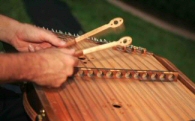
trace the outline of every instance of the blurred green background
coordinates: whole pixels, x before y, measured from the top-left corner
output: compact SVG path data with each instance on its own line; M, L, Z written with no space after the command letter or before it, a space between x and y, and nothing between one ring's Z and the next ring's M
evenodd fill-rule
M66 2L69 6L73 14L78 20L81 24L83 28L86 32L98 27L109 22L112 19L116 17L122 17L125 22L125 31L119 34L111 34L103 37L101 37L111 41L113 40L117 40L123 36L130 35L133 39L133 45L139 46L143 47L152 52L156 54L166 58L176 65L182 72L188 76L191 80L195 82L195 73L194 75L195 69L195 40L191 40L167 31L155 26L154 25L143 20L114 6L110 4L105 0L60 0L62 2ZM22 22L30 23L34 24L32 20L26 11L25 5L22 0L5 0L0 0L0 13L6 15L15 19ZM175 8L169 7L170 11L174 11ZM0 47L2 50L2 46L0 43ZM159 9L158 7L155 9ZM173 0L168 0L171 1Z
M190 30L194 32L195 32L195 16L194 12L195 4L195 0L157 0L121 0L132 5L152 15L159 17L163 20L173 24Z

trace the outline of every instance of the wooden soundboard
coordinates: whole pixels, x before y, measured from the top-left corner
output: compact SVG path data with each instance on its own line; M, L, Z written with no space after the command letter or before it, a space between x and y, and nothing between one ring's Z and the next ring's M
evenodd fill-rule
M195 120L195 84L189 79L170 62L166 59L149 52L144 53L132 52L127 52L109 48L110 49L103 50L93 53L92 53L79 57L80 61L77 68L78 71L63 84L60 88L54 89L43 87L33 84L27 85L26 92L24 95L24 102L25 108L32 120L66 121L135 121L139 120L150 121L171 120L178 121ZM157 80L152 80L152 78L148 78L144 80L140 80L140 75L131 75L132 77L127 78L104 76L98 76L93 73L87 74L83 74L83 71L78 70L85 68L89 70L92 69L122 70L127 70L139 72L148 72L152 71L169 72L176 72L178 75L176 80L170 80L168 81L163 79ZM73 46L73 47L79 50L99 45L98 44L87 39ZM71 37L65 37L60 37L66 41L70 41Z

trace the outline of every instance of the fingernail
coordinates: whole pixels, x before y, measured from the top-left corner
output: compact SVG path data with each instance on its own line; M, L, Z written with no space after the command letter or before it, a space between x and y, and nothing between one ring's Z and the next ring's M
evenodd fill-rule
M75 49L73 48L70 49L71 52L75 52Z
M70 54L71 55L75 53L75 49L72 48L67 50L67 54Z
M65 45L67 43L65 41L61 41L60 43L61 45Z
M36 51L43 49L41 47L37 46L36 45L35 50L38 50Z
M35 51L34 47L30 44L29 43L28 48L29 52L34 52Z

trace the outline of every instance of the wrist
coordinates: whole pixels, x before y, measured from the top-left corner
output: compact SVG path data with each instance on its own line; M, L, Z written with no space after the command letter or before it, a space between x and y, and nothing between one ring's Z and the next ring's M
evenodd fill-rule
M33 81L34 77L39 76L39 70L41 70L41 66L40 66L42 62L40 61L41 59L41 57L34 53L19 53L17 54L4 54L0 55L1 60L1 64L0 67L2 70L2 72L0 74L0 80L4 81L5 82L25 81Z
M40 76L40 71L42 71L42 67L44 64L43 60L39 54L35 53L21 53L20 56L21 56L20 60L21 70L20 74L17 74L20 76L16 77L20 80L30 81L32 82L36 81L34 79L39 76Z

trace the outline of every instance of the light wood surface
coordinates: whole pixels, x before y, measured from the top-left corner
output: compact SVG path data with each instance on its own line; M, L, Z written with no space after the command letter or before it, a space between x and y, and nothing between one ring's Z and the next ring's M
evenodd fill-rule
M106 31L106 30L111 29L109 28L115 29L122 26L123 24L123 19L119 17L117 18L112 19L109 23L97 28L82 35L76 38L75 39L76 42L78 42L88 38L96 35Z
M119 30L119 31L123 30L123 22L124 22L122 18L118 17L113 19L109 22L109 23L99 27L84 34L80 36L79 36L72 40L68 42L67 43L65 47L67 47L72 46L77 43L88 38L97 36L97 35L101 36L100 35L111 32L113 29L122 28L117 30Z
M50 121L62 121L66 120L71 121L165 121L180 121L195 120L195 96L191 90L179 79L173 82L149 81L151 80L142 81L130 79L106 79L102 78L96 79L98 78L76 77L72 77L59 88L57 89L51 89L40 87L35 84L35 89L39 96L42 104ZM80 59L78 67L93 68L133 69L140 70L158 70L169 71L170 69L177 70L174 68L172 68L168 62L166 66L161 62L153 55L131 54L124 52L118 51L110 48L93 53L90 53L84 56L80 57ZM88 41L81 41L74 47L79 50L90 47L97 46L96 44ZM183 74L179 72L179 76L183 78ZM191 84L193 89L194 84Z
M106 49L116 46L120 46L125 47L129 46L132 42L132 38L127 36L125 37L123 37L117 41L115 41L105 44L92 47L85 49L75 52L75 54L74 55L78 57L82 55L84 55L95 52Z

